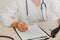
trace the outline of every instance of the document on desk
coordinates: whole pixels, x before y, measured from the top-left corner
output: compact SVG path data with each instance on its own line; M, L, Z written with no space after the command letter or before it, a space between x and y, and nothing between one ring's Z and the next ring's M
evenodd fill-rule
M22 40L26 40L31 39L44 37L48 37L48 35L41 30L38 26L39 25L35 24L31 26L28 26L28 30L25 32L21 32L16 29L18 33L22 39Z

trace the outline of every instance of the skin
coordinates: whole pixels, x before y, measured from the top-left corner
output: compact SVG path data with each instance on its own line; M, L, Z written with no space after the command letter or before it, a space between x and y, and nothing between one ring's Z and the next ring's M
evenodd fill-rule
M26 23L22 22L13 22L11 25L12 28L17 28L20 32L24 32L28 30L28 27ZM30 0L32 1L34 5L38 7L40 4L40 0Z
M60 27L60 19L58 19L58 23Z
M26 23L22 22L13 22L11 25L12 28L17 28L20 32L24 32L28 30L28 27Z
M17 29L22 32L24 32L28 30L27 24L23 22L21 22L20 24L19 22Z
M55 38L56 34L60 31L60 19L58 19L58 22L59 26L51 31L51 37L54 38Z
M11 25L11 27L15 28L18 27L19 22L13 22Z
M40 0L30 0L32 1L34 5L38 7L40 4Z

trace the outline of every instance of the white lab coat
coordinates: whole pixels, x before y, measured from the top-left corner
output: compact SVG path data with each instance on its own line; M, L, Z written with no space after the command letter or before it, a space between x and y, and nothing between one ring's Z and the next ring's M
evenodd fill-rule
M4 26L10 26L12 22L13 23L15 21L22 21L26 22L27 21L26 18L27 17L26 10L26 0L2 0L0 4L1 5L0 8L1 8L0 11L1 9L0 14L0 23ZM60 6L59 2L60 4L59 0L45 0L45 2L47 6L47 15L44 16L47 16L47 21L54 20L58 20L60 17ZM28 8L29 16L32 22L41 22L39 21L43 20L42 13L41 14L41 10L40 6L41 8L40 4L37 8L31 1L32 0L28 0ZM41 3L41 2L40 1L40 3Z

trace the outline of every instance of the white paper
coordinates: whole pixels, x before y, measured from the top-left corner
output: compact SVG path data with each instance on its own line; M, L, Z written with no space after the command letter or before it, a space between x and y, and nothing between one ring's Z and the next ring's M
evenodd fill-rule
M35 24L31 26L28 26L28 30L25 32L21 32L16 29L22 39L23 40L31 39L36 38L38 38L44 36L49 36L41 30L38 26L39 25Z

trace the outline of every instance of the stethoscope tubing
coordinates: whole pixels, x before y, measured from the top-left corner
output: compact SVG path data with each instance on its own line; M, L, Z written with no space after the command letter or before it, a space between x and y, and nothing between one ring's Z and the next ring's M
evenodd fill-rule
M43 1L45 0L42 0L41 6L41 10L43 19L43 21L47 21L47 7L45 2ZM46 19L44 19L44 13L45 11L45 15Z
M42 3L41 3L41 10L43 12L43 4L45 7L46 12L47 12L47 6L46 6L46 3L44 2L44 0L42 0ZM27 17L29 15L29 12L28 12L28 3L27 3L27 0L26 0L26 14L27 14ZM42 13L42 16L44 21L47 21L44 19L44 17L43 17L43 13ZM47 18L47 15L46 15ZM47 13L46 14L47 14Z
M0 38L4 37L2 38L8 38L13 40L15 39L9 36L0 36Z
M28 10L28 5L27 0L26 1L26 9L27 17L29 15Z
M44 4L45 8L47 8L46 3L45 4L44 0L42 0L41 6L41 10L43 10L43 6Z

